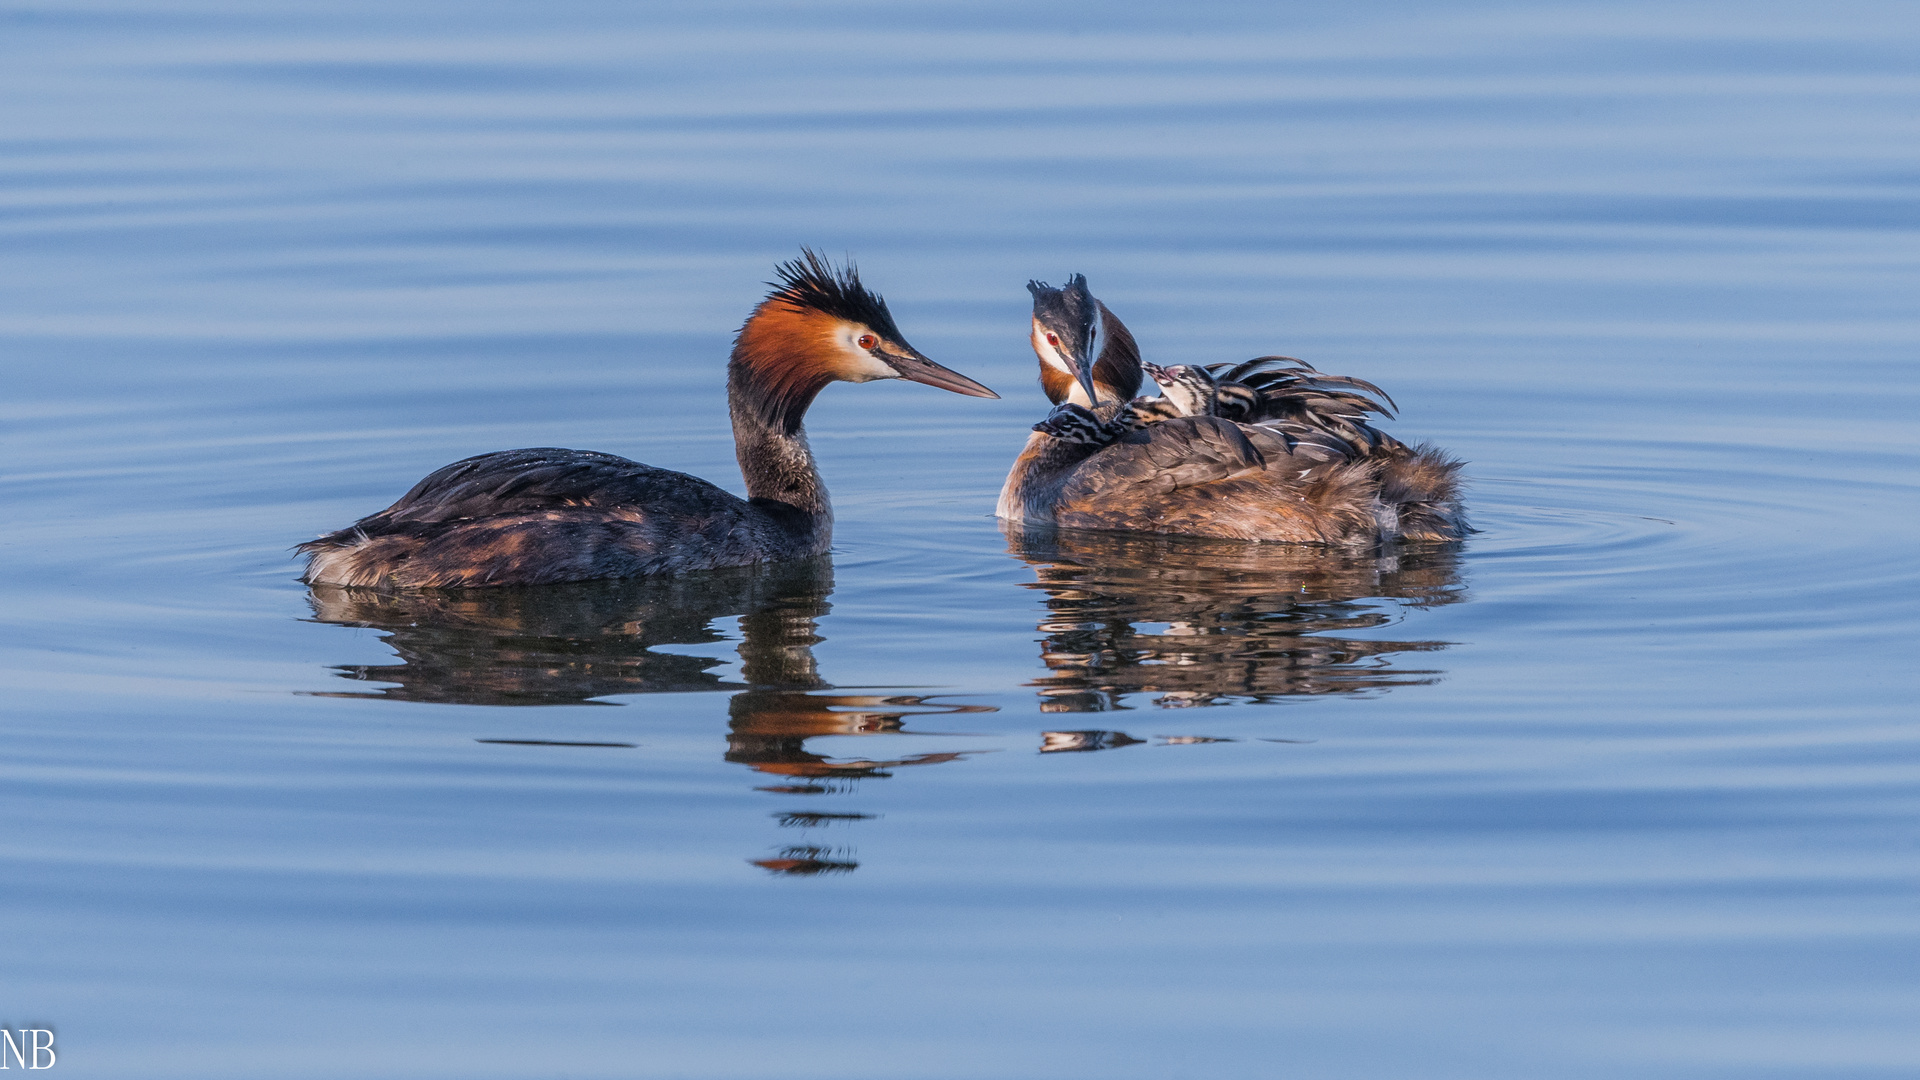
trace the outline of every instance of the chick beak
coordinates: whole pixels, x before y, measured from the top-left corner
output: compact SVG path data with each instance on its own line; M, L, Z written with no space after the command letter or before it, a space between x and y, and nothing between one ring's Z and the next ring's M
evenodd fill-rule
M987 387L929 359L910 346L900 343L899 350L891 347L883 347L875 352L882 360L896 371L901 378L972 397L997 399L999 395Z

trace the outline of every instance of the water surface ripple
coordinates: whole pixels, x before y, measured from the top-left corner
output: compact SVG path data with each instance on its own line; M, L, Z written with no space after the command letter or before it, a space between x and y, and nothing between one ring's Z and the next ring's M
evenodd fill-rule
M1907 6L1361 4L1323 13L1240 6L462 4L136 2L0 10L0 338L10 381L0 407L0 685L6 693L0 1022L56 1029L62 1069L94 1077L764 1077L1888 1077L1914 1074L1920 832L1916 528L1920 21ZM720 378L729 340L775 264L806 244L857 257L916 347L1002 392L994 403L888 384L830 388L808 420L839 520L830 558L673 581L400 595L299 584L290 546L384 505L436 466L517 445L601 449L738 486ZM1004 471L1040 414L1023 283L1082 271L1160 364L1287 353L1385 386L1402 407L1390 430L1467 458L1475 535L1461 544L1344 555L1140 537L1005 530L989 516Z

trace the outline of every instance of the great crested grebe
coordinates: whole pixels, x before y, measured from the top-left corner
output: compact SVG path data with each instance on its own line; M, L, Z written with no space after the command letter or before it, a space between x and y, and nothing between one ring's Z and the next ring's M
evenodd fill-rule
M1088 290L1084 277L1076 274L1062 290L1034 282L1033 342L1054 412L1038 426L1009 474L996 511L1002 519L1028 524L1357 547L1395 540L1456 541L1470 532L1459 499L1458 461L1430 446L1408 447L1368 423L1368 414L1392 415L1384 393L1362 380L1322 375L1300 360L1266 356L1242 365L1154 369L1142 364L1132 335L1111 331L1119 322ZM1154 370L1164 380L1165 397L1128 401L1126 369Z
M647 576L815 556L828 550L832 529L832 511L801 423L807 408L827 384L901 378L976 397L997 398L993 390L927 359L904 340L882 298L864 288L851 264L841 271L804 248L802 258L779 265L772 292L754 309L738 333L728 367L728 397L738 459L749 497L743 500L702 479L604 453L548 448L502 451L461 460L430 474L389 508L298 547L309 559L305 581L352 586L460 587L550 583Z

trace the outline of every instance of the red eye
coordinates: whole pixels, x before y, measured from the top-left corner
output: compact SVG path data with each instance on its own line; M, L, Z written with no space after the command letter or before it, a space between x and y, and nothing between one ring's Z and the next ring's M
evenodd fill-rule
M878 345L878 337L872 334L863 334L858 337L856 344L862 349L870 350L874 348Z
M1060 344L1060 340L1056 334L1050 332L1046 336L1048 343L1054 347L1058 348Z

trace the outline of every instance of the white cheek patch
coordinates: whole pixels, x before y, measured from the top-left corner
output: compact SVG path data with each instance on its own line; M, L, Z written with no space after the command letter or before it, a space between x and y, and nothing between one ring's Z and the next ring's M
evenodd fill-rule
M1072 367L1061 352L1049 342L1045 331L1036 327L1032 339L1036 353L1041 362L1071 377L1073 373Z
M860 348L857 343L860 332L850 331L841 333L839 338L842 354L839 376L845 381L862 382L901 377L899 372L864 349Z

